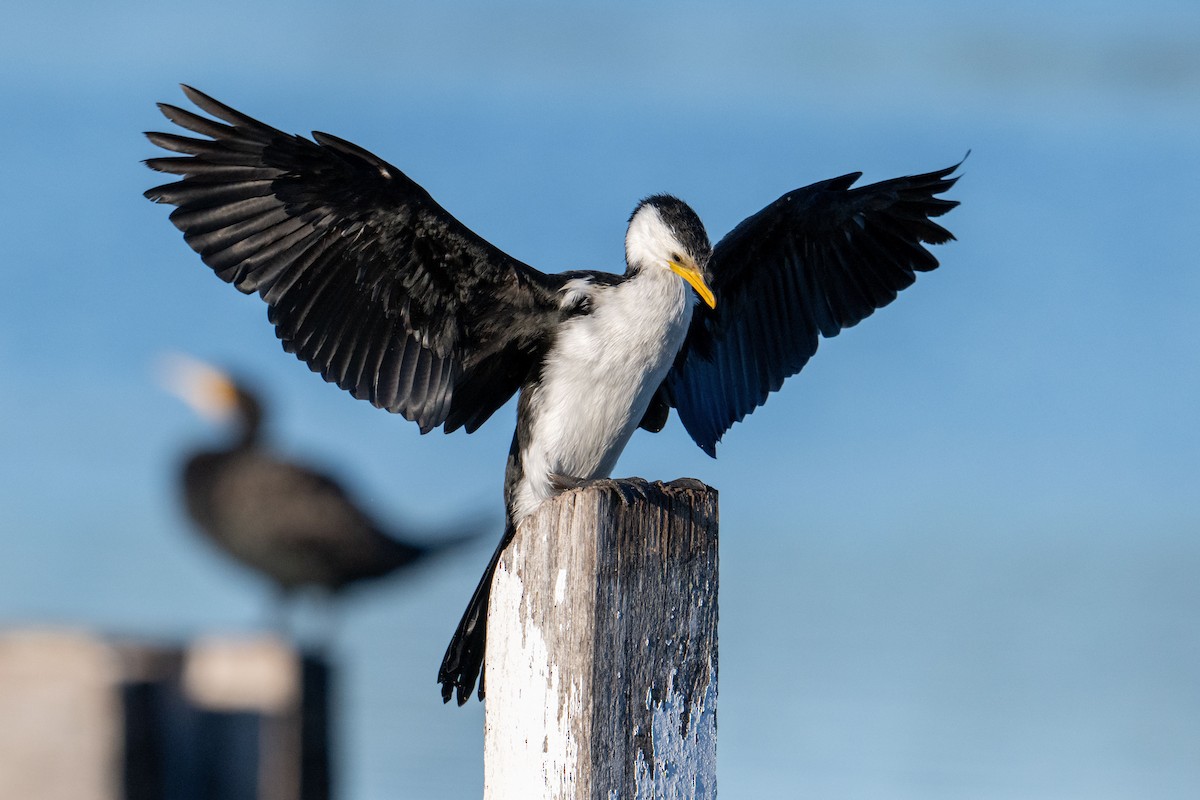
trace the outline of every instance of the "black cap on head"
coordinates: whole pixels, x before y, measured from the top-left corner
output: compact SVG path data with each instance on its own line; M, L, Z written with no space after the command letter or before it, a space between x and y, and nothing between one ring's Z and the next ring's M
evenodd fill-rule
M657 210L661 219L672 231L680 243L701 266L705 265L711 252L711 247L705 227L694 210L683 201L671 195L657 194L646 198L639 203L633 214L648 204Z

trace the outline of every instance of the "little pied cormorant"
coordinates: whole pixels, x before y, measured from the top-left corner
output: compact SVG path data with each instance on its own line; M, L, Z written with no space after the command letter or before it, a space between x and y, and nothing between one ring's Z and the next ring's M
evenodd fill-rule
M484 531L482 523L468 523L422 543L398 537L354 501L340 483L323 472L272 453L262 440L264 409L258 397L243 383L211 365L177 354L164 362L163 384L202 416L229 427L233 437L226 445L194 451L186 456L180 474L186 511L202 534L233 559L271 580L282 599L301 587L314 587L336 594L362 582L387 576L477 538Z
M185 95L215 120L165 103L158 106L170 121L205 138L149 132L150 142L180 155L148 159L147 166L182 178L146 192L148 199L177 206L170 216L188 243L223 281L262 297L283 347L349 393L417 423L421 430L475 430L518 390L517 423L505 477L506 529L446 652L438 678L444 698L465 702L477 680L482 699L487 598L498 558L524 517L565 487L608 476L635 427L660 431L672 406L691 437L710 457L725 431L760 405L815 354L819 336L831 337L882 307L939 261L923 245L946 243L953 235L932 220L958 204L938 197L955 183L954 167L854 188L859 172L790 191L738 225L713 248L695 211L674 196L656 195L639 202L628 223L624 274L585 271L545 274L513 258L469 230L399 169L346 140L316 131L311 139L283 133L186 86Z

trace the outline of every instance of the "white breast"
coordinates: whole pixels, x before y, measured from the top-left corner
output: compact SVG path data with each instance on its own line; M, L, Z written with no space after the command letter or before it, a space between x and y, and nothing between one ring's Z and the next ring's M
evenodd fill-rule
M663 380L685 338L691 318L693 298L684 282L670 271L649 269L613 287L592 287L597 296L591 313L568 321L547 355L537 396L531 399L532 416L529 442L522 454L524 476L512 499L517 522L554 494L553 475L589 480L608 476L645 412L654 393Z

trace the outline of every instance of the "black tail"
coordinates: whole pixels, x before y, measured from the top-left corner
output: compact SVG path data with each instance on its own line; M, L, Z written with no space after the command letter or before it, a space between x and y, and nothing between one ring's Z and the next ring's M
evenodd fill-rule
M481 701L484 697L484 685L483 666L486 644L487 611L493 577L502 553L514 537L515 529L510 521L506 525L503 537L491 558L471 598L446 651L438 675L438 681L441 685L443 702L448 702L456 692L458 705L465 704L478 680L478 696Z

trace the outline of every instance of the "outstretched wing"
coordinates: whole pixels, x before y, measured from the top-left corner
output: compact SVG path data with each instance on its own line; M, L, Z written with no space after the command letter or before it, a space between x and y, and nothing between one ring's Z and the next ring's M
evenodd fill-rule
M447 432L461 426L473 431L516 391L535 359L556 308L557 280L513 259L466 228L401 171L358 146L328 134L314 132L312 140L282 133L185 85L185 95L215 120L163 103L159 107L170 121L207 139L168 133L147 133L152 143L180 155L148 159L148 167L183 178L145 192L148 199L177 206L169 217L216 275L245 293L258 293L269 306L269 316L285 349L349 393L418 423L423 432L443 424Z
M954 185L953 168L851 188L862 173L849 174L790 192L738 225L714 248L709 266L717 307L697 306L685 344L665 382L669 400L694 441L711 456L725 431L767 400L788 376L798 373L817 349L819 336L832 337L894 300L900 290L915 282L915 272L935 269L939 263L924 245L945 243L954 237L933 220L959 203L937 197Z

